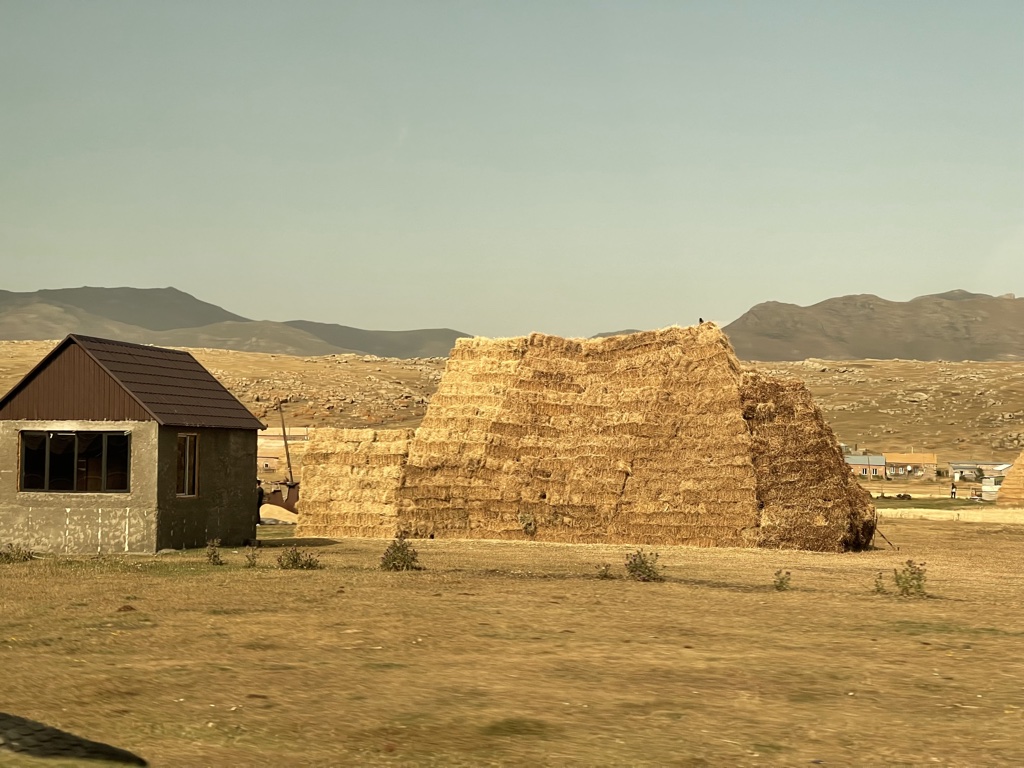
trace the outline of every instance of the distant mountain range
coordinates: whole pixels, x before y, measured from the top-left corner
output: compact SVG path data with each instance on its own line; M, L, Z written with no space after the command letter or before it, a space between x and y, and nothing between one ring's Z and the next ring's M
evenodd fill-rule
M956 290L945 293L922 296L906 302L889 301L873 295L854 295L829 299L808 307L776 302L758 304L725 328L739 357L746 360L789 361L809 358L840 359L904 359L966 361L1024 360L1024 298L1015 298L1012 294L996 297Z
M71 332L167 346L218 348L305 356L350 353L402 358L447 356L457 338L470 335L453 329L378 331L300 320L281 322L251 320L172 288L153 289L84 287L19 293L0 290L0 340L59 339ZM901 302L888 301L873 295L856 295L829 299L808 307L776 302L760 303L724 328L741 359L767 361L822 359L1024 360L1024 300L1009 294L998 297L957 290Z
M168 346L214 348L306 356L351 353L403 358L447 356L456 339L469 334L449 329L430 329L406 331L370 331L333 324L318 323L300 320L281 322L250 320L173 288L150 289L85 287L19 293L0 290L0 340L58 339L73 333Z

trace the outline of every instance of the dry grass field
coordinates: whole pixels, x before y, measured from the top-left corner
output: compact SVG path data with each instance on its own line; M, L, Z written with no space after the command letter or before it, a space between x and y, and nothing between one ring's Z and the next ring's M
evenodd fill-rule
M1019 567L1024 526L884 520L883 531L896 546L852 555L659 547L665 583L596 579L598 565L609 562L619 577L628 547L441 541L416 542L425 571L386 574L377 568L385 541L299 542L326 566L320 571L281 571L272 566L291 528L265 528L259 568L243 568L244 553L224 552L227 566L209 566L202 551L122 558L46 559L0 566L0 668L4 673L2 709L133 750L156 766L505 765L789 766L794 765L1024 765L1024 659L1024 580ZM927 562L926 599L874 594L874 578L910 559ZM775 591L773 573L789 569L792 589ZM0 765L31 765L6 755L0 749Z

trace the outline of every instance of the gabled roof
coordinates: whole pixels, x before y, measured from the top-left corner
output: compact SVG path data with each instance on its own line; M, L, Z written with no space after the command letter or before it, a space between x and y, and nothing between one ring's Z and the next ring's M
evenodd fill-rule
M266 427L206 369L190 354L183 351L86 336L71 334L38 363L0 402L0 410L35 379L52 361L71 345L76 345L97 364L132 398L161 425L203 428L262 429Z
M933 453L885 453L884 455L887 463L898 465L908 465L937 464L937 454Z
M885 457L882 455L847 455L844 457L847 464L858 466L885 466Z

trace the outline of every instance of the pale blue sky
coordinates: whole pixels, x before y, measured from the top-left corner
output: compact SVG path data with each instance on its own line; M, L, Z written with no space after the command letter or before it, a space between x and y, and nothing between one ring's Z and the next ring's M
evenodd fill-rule
M686 2L428 1L401 2L0 0L0 287L15 290L91 285L177 288L259 320L305 319L384 329L446 326L484 335L514 335L536 330L567 335L695 322L698 315L727 323L758 301L776 300L807 304L845 293L874 293L896 300L955 288L1024 294L1024 2L818 2Z

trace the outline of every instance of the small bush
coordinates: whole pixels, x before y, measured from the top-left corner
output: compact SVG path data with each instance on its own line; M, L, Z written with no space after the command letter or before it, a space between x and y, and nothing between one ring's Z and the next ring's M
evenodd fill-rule
M597 572L596 578L603 580L615 579L616 577L611 571L611 564L605 563L600 565L596 566Z
M645 553L641 548L634 553L627 555L625 563L625 569L628 577L633 580L644 582L657 582L664 581L664 577L661 573L657 563L659 557L658 553Z
M246 548L244 566L247 568L254 568L258 566L259 549L253 545Z
M898 594L904 597L926 597L925 587L926 569L924 562L918 563L912 560L907 560L903 569L894 569L894 579Z
M537 525L536 520L532 514L518 514L518 520L524 533L529 536L534 536L537 531Z
M876 575L874 583L874 592L877 594L888 594L888 590L886 589L884 580L883 576L883 572L879 571Z
M220 539L208 540L205 554L208 564L215 566L225 565L219 550L220 544Z
M418 564L418 553L407 541L404 533L399 533L386 549L381 558L380 569L388 571L422 570L422 566Z
M780 569L774 573L773 585L776 591L785 591L791 589L791 575L790 571L784 571Z
M316 555L300 550L297 547L293 546L283 551L277 558L279 568L287 570L313 570L322 569L323 567Z
M26 562L34 559L34 553L29 549L22 547L21 545L9 543L0 547L0 563L7 563Z

